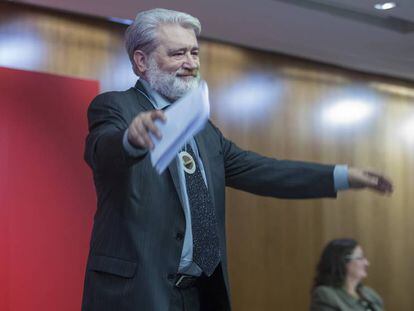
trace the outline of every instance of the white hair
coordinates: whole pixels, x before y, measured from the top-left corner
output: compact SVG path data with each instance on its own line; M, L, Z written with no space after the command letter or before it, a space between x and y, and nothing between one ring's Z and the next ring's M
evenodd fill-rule
M127 29L125 35L125 46L134 71L138 76L138 72L133 58L135 50L140 50L148 55L156 49L158 45L157 36L157 30L160 25L165 24L178 24L185 28L189 28L194 30L196 37L201 33L201 25L198 19L186 13L165 9L158 8L138 13L133 23Z

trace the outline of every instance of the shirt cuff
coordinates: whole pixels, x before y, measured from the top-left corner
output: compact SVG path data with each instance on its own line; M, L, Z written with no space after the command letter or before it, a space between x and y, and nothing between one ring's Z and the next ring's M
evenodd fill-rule
M129 144L128 135L128 130L129 129L125 130L123 137L123 146L128 155L133 157L137 157L143 154L143 149L135 147L130 143Z
M348 174L348 166L346 165L335 165L334 172L333 171L334 181L334 185L335 191L338 191L345 190L349 189Z

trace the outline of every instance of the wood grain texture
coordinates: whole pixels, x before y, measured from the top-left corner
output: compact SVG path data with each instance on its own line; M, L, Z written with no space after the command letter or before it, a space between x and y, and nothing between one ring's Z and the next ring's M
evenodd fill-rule
M396 191L392 197L382 197L372 192L360 191L340 193L337 200L288 201L263 198L229 189L227 200L227 213L229 264L234 311L266 310L306 310L309 303L309 293L318 257L325 243L334 238L352 237L360 241L371 264L366 283L376 289L384 299L387 310L414 311L414 297L411 292L414 285L414 246L413 208L414 194L411 188L414 183L414 140L403 136L401 127L414 117L414 83L360 73L274 54L267 53L201 39L201 59L203 76L209 83L213 120L226 136L244 148L277 158L297 159L327 163L347 163L353 166L371 168L388 175L393 179ZM123 26L90 17L71 15L8 3L0 3L0 66L4 66L100 80L102 91L127 88L135 81L123 45ZM330 125L323 121L322 113L333 101L348 96L357 96L370 102L375 112L370 118L357 124L344 126ZM21 51L16 59L5 57L7 51Z

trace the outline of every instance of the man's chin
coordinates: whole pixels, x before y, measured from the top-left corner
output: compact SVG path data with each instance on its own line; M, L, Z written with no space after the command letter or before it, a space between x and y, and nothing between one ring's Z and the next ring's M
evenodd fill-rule
M186 76L180 76L176 75L174 78L169 80L168 83L165 81L161 84L154 83L152 88L164 96L171 100L176 100L182 97L195 88L199 86L200 78L197 76L188 75Z

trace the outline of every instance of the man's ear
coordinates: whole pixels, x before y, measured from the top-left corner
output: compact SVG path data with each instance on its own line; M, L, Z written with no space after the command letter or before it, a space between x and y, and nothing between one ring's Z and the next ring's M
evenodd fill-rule
M147 69L146 62L147 64L147 57L145 53L143 51L139 50L135 50L133 55L134 61L136 67L140 73L145 73L145 72Z

